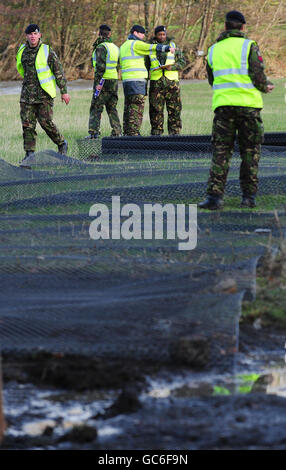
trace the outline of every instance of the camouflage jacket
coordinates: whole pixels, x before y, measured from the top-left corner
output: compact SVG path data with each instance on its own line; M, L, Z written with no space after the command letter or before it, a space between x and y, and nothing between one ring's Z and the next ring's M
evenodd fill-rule
M93 88L95 92L96 87L99 83L105 72L106 66L106 62L107 52L106 48L101 44L104 42L108 42L112 43L113 41L109 38L99 37L93 45L93 50L96 49L96 64ZM116 89L118 85L118 80L114 79L109 79L105 81L104 86L105 91Z
M185 67L186 63L183 53L176 45L175 58L175 63L171 68L172 71L176 71L175 70L179 71L183 69ZM159 51L157 51L156 54L158 60L161 65L165 65L167 57L167 52ZM172 38L167 38L165 42L161 43L157 41L156 37L154 37L150 39L149 43L152 44L156 44L169 45L172 40ZM147 69L150 70L150 59L148 56L147 61ZM175 44L177 43L174 40Z
M260 91L265 93L267 90L267 85L272 83L266 77L264 70L265 68L262 57L260 53L258 45L254 42L251 46L248 60L249 66L248 72L251 79L255 87ZM242 31L236 30L228 30L221 33L217 40L217 42L225 39L229 37L239 37L248 38ZM213 86L214 78L213 73L211 68L207 62L207 71L209 84Z
M40 103L46 100L52 100L52 98L41 88L36 71L35 64L36 56L42 41L39 41L38 46L32 49L27 41L26 47L22 55L22 63L24 70L24 77L20 101L21 102L32 104ZM48 59L48 64L52 71L55 77L57 86L59 87L61 94L67 93L67 83L62 66L56 54L50 46L50 49Z

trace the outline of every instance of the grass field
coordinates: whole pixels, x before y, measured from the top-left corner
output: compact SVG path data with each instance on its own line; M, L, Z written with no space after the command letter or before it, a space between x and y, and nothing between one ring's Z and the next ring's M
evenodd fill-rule
M183 108L182 114L183 134L210 134L211 130L213 114L211 108L212 91L207 82L181 82L181 88ZM60 100L59 93L55 100L54 117L55 122L70 144L70 152L72 152L76 139L84 137L87 133L89 110L91 98L91 91L82 91L78 92L71 92L71 103L66 107ZM19 95L6 95L0 97L1 157L10 163L17 164L23 157L24 153L23 148L21 124L19 114ZM285 80L274 80L276 87L272 93L264 96L264 102L263 119L266 132L275 131L286 131L286 125ZM57 149L38 124L37 129L38 134L36 151L49 148ZM145 108L143 124L141 131L142 135L150 135L150 129L148 109L148 99ZM102 117L101 132L103 136L110 134L109 122L105 110ZM122 88L120 86L118 110L121 119L123 112L123 97Z
M89 173L97 178L100 174L105 177L94 179L67 179L71 176L77 174L78 168L65 168L49 169L47 176L59 178L54 181L19 182L16 177L13 185L0 187L0 202L6 204L28 199L72 192L82 192L98 189L113 189L116 195L116 188L164 185L207 181L210 159L174 160L152 160L145 159L122 161L115 159L99 162L90 171L88 168L79 173L83 176ZM78 239L71 233L68 238L69 248L59 245L58 251L53 251L57 243L57 232L43 235L43 231L36 234L41 229L37 216L46 215L88 214L91 203L74 200L51 205L47 202L41 206L27 207L19 205L2 210L2 214L17 216L36 216L35 220L25 220L26 228L21 235L21 245L19 249L19 238L17 230L21 229L22 219L11 221L1 221L4 231L12 225L15 229L15 233L11 232L9 236L10 255L21 256L36 253L42 253L37 245L42 245L43 254L64 253L90 254L90 248L84 245L79 234ZM183 127L182 134L211 134L213 114L211 108L212 90L206 82L182 82L181 86L183 107L182 115ZM61 103L59 95L55 101L54 119L62 133L69 142L69 155L75 155L77 151L77 140L86 136L91 96L91 91L71 92L71 101L68 107ZM19 96L14 95L0 97L1 113L0 117L1 137L1 158L12 164L17 165L24 155L21 125L19 115ZM285 80L274 80L276 87L272 94L264 95L264 109L262 115L266 132L286 132ZM239 260L245 248L247 258L249 249L259 244L266 245L267 235L256 240L249 239L241 217L241 233L237 230L236 235L227 239L230 246L228 255L217 254L213 247L209 253L205 246L193 254L198 257L199 262L210 264L213 256L227 256L224 261L229 260L233 255L235 262L237 249ZM262 275L261 289L258 293L257 302L245 305L244 318L258 318L261 312L261 305L266 305L264 318L269 319L273 304L278 305L274 313L279 321L283 315L278 303L285 303L285 279L280 278L282 287L275 285L274 297L269 294L267 298L263 288L265 280ZM286 205L286 194L274 190L273 194L259 196L257 207L253 212L263 213L272 217L275 209L284 209ZM239 207L240 197L225 197L224 223L240 223L236 217L238 211L248 211ZM286 174L284 159L278 155L263 160L264 172L268 168L272 175ZM37 151L47 149L57 149L38 125ZM142 135L150 135L150 129L147 99L145 108L144 119L141 131ZM161 200L165 203L198 203L201 198L194 198L190 201L182 195L178 201L173 193L173 199ZM109 121L104 111L101 128L102 136L110 135ZM123 113L123 94L120 86L118 110L121 118ZM238 177L238 160L232 167L229 177ZM250 233L256 225L256 219L248 219ZM210 216L210 227L215 226L216 214ZM174 174L168 173L168 170L189 170ZM136 171L137 174L131 177L124 174L129 171ZM73 231L72 222L61 221L63 227L70 223ZM125 258L133 257L131 252L124 254ZM47 220L47 229L53 227ZM200 258L201 251L207 260ZM145 174L150 168L154 173ZM6 177L2 174L2 181L7 181ZM223 252L223 247L221 242L218 246ZM50 263L59 263L57 259Z
M127 187L151 186L195 182L203 182L207 180L210 159L170 160L143 159L126 161L119 161L116 157L112 160L103 161L90 170L83 170L95 175L111 173L110 177L99 179L58 180L54 182L40 182L33 184L18 184L0 187L0 198L2 203L54 194L65 193L71 191L83 191L108 188L113 189ZM211 134L213 113L211 109L212 91L207 82L203 81L186 82L182 81L181 86L183 108L182 115L183 129L181 134ZM60 100L59 93L55 101L54 119L61 131L69 142L69 155L76 155L78 150L76 141L87 135L87 127L91 95L91 91L71 92L71 103L66 107ZM1 131L1 158L12 164L17 165L24 155L21 125L19 114L19 95L6 95L0 97L1 109L0 121ZM274 80L276 87L272 93L264 96L263 120L266 132L277 131L286 131L286 116L285 89L284 80ZM286 195L282 194L259 196L257 210L270 211L276 208L286 207ZM88 210L88 204L77 203L70 203L69 207L60 205L37 208L36 213L76 213ZM52 143L43 130L37 124L37 151L51 148L56 150L56 146ZM280 169L285 166L283 159L270 156L268 164L264 161L264 167L268 165L272 174L279 173ZM147 98L141 134L149 136L150 130L148 98ZM55 168L55 176L68 176L78 173L78 168ZM226 210L239 210L239 197L226 197ZM111 134L107 113L103 111L101 131L103 136ZM123 113L123 93L120 85L118 110L121 118ZM229 177L238 177L238 167L239 161L233 162ZM8 209L14 213L21 213L21 207ZM191 203L187 200L173 201L168 200L163 202L186 203ZM131 177L124 173L136 170L137 174ZM171 174L161 170L178 170L178 174ZM195 198L190 202L197 203L202 198ZM2 173L2 181L9 179ZM145 170L152 170L148 176ZM34 210L25 209L30 214ZM162 172L156 175L157 168ZM49 169L51 177L54 170Z

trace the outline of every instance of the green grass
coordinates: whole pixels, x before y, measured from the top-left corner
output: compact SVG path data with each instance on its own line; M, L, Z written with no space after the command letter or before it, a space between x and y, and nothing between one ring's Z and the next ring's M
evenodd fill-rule
M148 186L181 183L195 181L206 181L210 163L209 159L183 160L170 160L142 159L138 161L114 159L104 160L88 169L70 168L61 168L49 169L50 176L53 172L57 176L76 173L107 173L127 171L132 170L157 169L161 170L191 168L195 167L205 168L201 172L175 174L147 175L118 178L111 177L104 180L70 181L13 186L0 188L0 196L1 202L8 202L16 200L72 191L77 191L134 186ZM213 114L211 109L212 91L207 82L203 81L186 82L181 81L181 89L183 108L182 115L183 129L182 134L211 134ZM67 107L61 102L59 96L55 99L54 119L61 131L69 141L70 146L69 155L77 154L77 145L76 140L86 136L91 96L91 91L71 92L71 102ZM1 157L10 163L17 164L23 157L23 150L22 133L19 112L19 95L6 95L0 97L1 112L0 119L0 126L2 130ZM263 119L266 132L275 131L282 131L286 129L285 92L284 80L274 80L276 87L272 93L264 96L264 102ZM72 203L68 205L49 206L33 209L25 209L25 213L57 214L62 213L79 213L88 210L89 204L80 204ZM266 211L271 212L274 208L283 209L286 204L286 195L278 195L261 196L257 197L257 206L252 212ZM55 147L42 129L38 125L37 150L42 150ZM225 211L246 211L239 207L240 197L225 197ZM147 98L145 109L142 131L142 135L149 135L150 129ZM263 164L279 168L285 166L283 159L272 157L263 160ZM102 117L101 131L103 136L110 134L109 121L105 110ZM120 85L118 110L121 117L123 112L123 93ZM238 162L234 163L233 159L229 177L238 176ZM187 197L186 200L161 202L187 203L198 203L202 198L194 198L191 202ZM9 213L21 213L21 209L9 209ZM2 174L0 179L7 180L6 174ZM48 170L44 166L41 170Z
M75 181L71 184L70 182L42 183L17 186L12 186L0 188L0 200L3 202L10 202L14 200L38 197L51 194L63 193L73 191L84 191L106 189L113 189L125 187L135 187L172 184L180 184L198 180L188 174L184 175L179 174L177 175L172 175L150 176L126 178L113 176L107 179L101 180L79 181ZM200 177L200 181L205 181L206 175Z
M282 233L281 239L278 245L278 250L275 257L269 248L271 247L271 240L267 243L268 248L257 270L257 294L254 302L243 301L241 322L252 323L259 321L261 327L273 326L279 328L286 329L286 314L285 310L286 298L286 249L285 238Z
M253 302L244 302L243 304L241 322L253 323L259 319L261 327L273 326L286 329L286 315L285 311L286 297L286 280L284 275L280 279L279 285L272 284L268 277L257 277L258 290L257 299Z
M103 160L87 168L35 168L49 172L48 176L62 176L76 174L89 174L120 173L135 170L139 173L130 177L66 181L34 183L0 187L0 203L56 194L101 189L113 189L116 195L116 188L163 185L196 181L206 182L211 159L180 160L146 159L124 161L115 159ZM27 268L38 263L52 271L66 265L66 260L48 259L44 257L71 256L70 265L79 267L90 260L72 260L72 255L93 256L97 255L97 244L91 242L86 231L87 220L82 223L83 231L74 234L74 223L61 221L17 220L12 222L8 220L1 220L1 241L3 245L1 256L15 256L15 272L18 268L17 256ZM260 245L267 246L269 236L265 234L255 235L256 219L247 220L247 231L243 227L243 219L239 216L235 220L233 212L245 213L250 210L240 208L240 197L225 197L223 224L233 225L237 219L238 228L221 236L219 232L209 238L201 237L198 249L188 253L169 253L166 247L166 265L159 265L165 256L160 252L152 254L159 270L169 269L167 261L173 261L172 269L189 270L195 264L208 266L223 263L233 263L246 257ZM253 322L259 318L263 325L273 325L286 328L285 306L286 302L286 267L278 273L259 272L257 298L255 302L244 302L241 322ZM206 82L182 82L181 86L183 107L182 116L183 125L182 134L211 134L213 114L211 108L212 90ZM77 139L83 138L87 132L91 91L71 92L71 101L68 107L61 103L59 97L55 100L54 119L62 133L69 142L69 155L77 155ZM16 165L24 156L21 124L19 114L19 95L0 96L1 159ZM266 132L286 131L286 109L284 80L274 80L276 87L273 93L264 96L265 106L262 115ZM22 206L1 210L1 215L49 215L88 214L92 204L72 201L67 204L48 205L27 209ZM274 208L285 212L286 193L257 196L257 207L250 211L255 214L263 213L276 229ZM147 263L153 259L147 250L146 260L136 248L121 252L122 260L116 258L120 249L108 250L117 270L123 269L126 261L142 262L147 272L152 266ZM267 166L273 169L272 174L279 174L279 168L284 173L285 161L277 156L264 157L260 167ZM191 169L200 167L202 172L155 175L140 175L140 171L151 170ZM43 130L38 126L37 150L56 149ZM202 198L191 198L183 196L177 201L175 196L160 202L179 204L197 204ZM95 266L89 267L103 273L108 269L115 270L114 265L104 261L105 251ZM147 99L141 133L149 136L150 130ZM102 118L101 132L103 136L110 134L109 122L105 111ZM229 177L238 177L238 162L233 159ZM123 94L120 86L118 110L121 117L123 112ZM209 232L216 229L216 221L220 223L219 214L214 213ZM26 260L24 256L40 255L44 256L35 262ZM227 389L218 387L213 390L215 394L229 393ZM176 268L175 262L179 260L190 265ZM241 384L241 392L248 391L249 384ZM10 178L3 173L0 178L3 182ZM285 216L281 216L280 221L285 228ZM51 232L45 232L46 227L56 229ZM69 231L64 232L64 240L61 230L68 227ZM7 270L13 265L8 259ZM242 219L242 228L239 232L240 220Z
M181 81L181 91L183 107L182 114L183 134L211 134L213 114L211 108L212 90L206 81L198 82L187 82ZM75 92L71 91L71 103L67 106L60 101L59 93L55 100L54 113L55 122L70 144L70 152L76 151L76 140L87 135L91 91L83 91ZM0 97L0 103L1 113L0 117L1 139L1 158L16 165L23 157L22 129L19 114L19 95L5 95ZM286 111L284 79L274 80L276 87L272 93L264 96L264 109L262 115L266 132L275 131L284 131L286 127ZM37 130L37 151L49 148L56 149L54 145L38 125ZM148 100L147 98L141 132L144 135L150 135L149 112ZM105 110L102 117L101 132L103 136L110 135L110 126ZM118 110L121 119L123 114L123 97L122 88L120 85Z

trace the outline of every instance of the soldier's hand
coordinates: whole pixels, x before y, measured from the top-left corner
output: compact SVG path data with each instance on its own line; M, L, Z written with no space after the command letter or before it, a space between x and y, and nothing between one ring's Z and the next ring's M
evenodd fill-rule
M275 87L273 84L269 84L267 85L267 89L266 93L270 93Z
M61 99L64 103L65 102L66 105L68 105L70 101L70 95L66 93L67 94L62 94Z

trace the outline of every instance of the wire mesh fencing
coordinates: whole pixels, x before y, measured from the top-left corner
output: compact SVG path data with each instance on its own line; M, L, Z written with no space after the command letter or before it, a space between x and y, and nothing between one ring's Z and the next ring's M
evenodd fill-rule
M1 159L0 164L0 296L0 342L2 351L43 351L72 353L99 357L107 360L118 359L183 365L194 368L229 367L238 348L238 326L242 300L255 298L256 284L256 265L270 245L273 250L284 237L285 227L286 151L285 134L266 134L260 164L258 201L262 201L256 210L240 209L239 150L235 147L226 190L225 209L216 213L199 211L197 219L197 246L191 250L178 251L178 233L171 239L167 237L168 218L165 212L162 217L163 238L111 239L93 240L90 235L90 206L103 203L109 211L109 223L112 227L112 202L114 196L119 197L122 204L136 204L141 213L140 224L144 225L144 208L149 204L195 204L205 196L211 157L211 136L188 136L85 139L77 142L77 151L66 157L50 150L39 152L31 156L25 168L14 167ZM186 227L191 222L186 212Z

